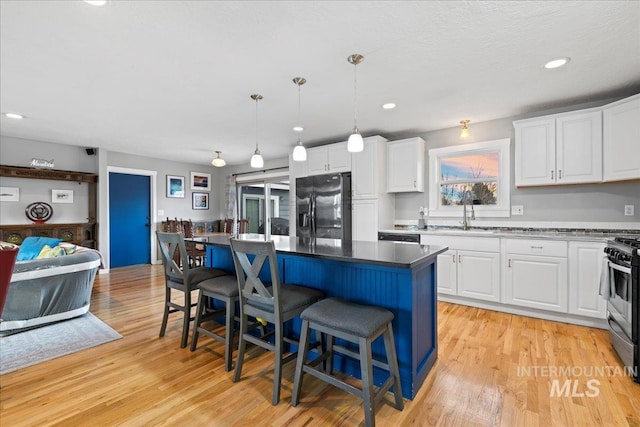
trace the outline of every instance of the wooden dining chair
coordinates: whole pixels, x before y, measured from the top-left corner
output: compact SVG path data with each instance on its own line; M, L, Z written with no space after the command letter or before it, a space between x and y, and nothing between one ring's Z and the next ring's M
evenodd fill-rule
M165 297L162 323L159 335L161 338L165 335L169 314L179 312L183 313L183 323L181 345L182 349L187 346L190 321L195 318L191 315L192 307L197 305L192 299L192 292L198 290L198 286L201 282L228 274L224 270L214 269L204 267L190 268L183 232L172 233L157 231L157 238L160 246L165 275ZM172 290L183 293L183 304L172 301ZM180 263L176 262L176 258L180 259Z
M240 381L247 342L251 343L275 353L275 363L273 384L272 405L278 404L280 397L282 370L283 364L295 359L297 352L284 356L285 342L297 344L297 342L284 336L284 323L299 315L306 307L323 298L323 292L299 285L281 284L278 269L275 249L273 241L251 241L231 239L232 254L238 280L240 304L240 324L238 352L233 381ZM274 331L261 337L247 333L250 325L249 317L261 319L273 325ZM265 284L259 277L262 267L267 264L270 274L270 284Z
M205 266L206 248L204 244L191 241L186 241L185 244L189 259L190 267ZM191 238L195 237L193 224L191 219L187 220L181 220L180 221L183 232L186 238Z

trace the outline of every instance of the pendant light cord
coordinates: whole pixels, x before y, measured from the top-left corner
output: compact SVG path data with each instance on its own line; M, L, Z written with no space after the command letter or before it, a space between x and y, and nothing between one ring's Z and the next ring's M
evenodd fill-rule
M302 127L301 124L301 85L297 83L298 89L298 126ZM298 144L301 144L301 135L302 131L296 133L298 133Z
M356 71L357 64L354 63L354 129L357 129L357 69Z
M258 104L259 98L256 98L255 103L256 101L256 105L255 124L256 122L255 129L255 135L256 147L256 151L258 151Z

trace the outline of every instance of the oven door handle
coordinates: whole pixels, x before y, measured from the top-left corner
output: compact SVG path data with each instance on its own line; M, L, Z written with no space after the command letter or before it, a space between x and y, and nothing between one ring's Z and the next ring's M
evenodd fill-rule
M612 262L609 260L608 264L610 268L621 272L628 275L631 274L631 268L627 267L621 266Z
M608 317L608 321L609 327L610 332L614 334L621 340L630 344L632 343L631 339L630 339L614 319L610 317Z

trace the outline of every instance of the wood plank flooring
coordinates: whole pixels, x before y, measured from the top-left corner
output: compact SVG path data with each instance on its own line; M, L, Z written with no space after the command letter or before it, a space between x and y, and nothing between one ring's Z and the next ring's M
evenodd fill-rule
M301 403L295 408L290 405L294 362L284 369L282 398L279 406L270 405L273 353L251 351L240 383L231 383L232 373L223 371L222 345L203 336L195 353L179 347L181 322L176 314L170 318L167 336L159 338L164 287L161 267L147 265L113 270L97 277L92 298L91 311L125 337L116 341L4 375L0 377L0 426L151 426L168 425L213 426L355 426L363 424L363 409L357 398L309 377L305 378ZM438 316L439 358L415 400L407 402L401 413L385 402L377 408L376 422L380 426L640 426L640 387L627 376L588 371L594 367L622 367L611 347L606 331L501 313L440 302ZM553 386L565 386L565 380L570 380L571 390L564 388L561 396L549 396ZM572 371L552 374L544 369L570 367ZM588 380L598 380L597 387L589 388ZM522 371L525 367L538 367L537 371Z

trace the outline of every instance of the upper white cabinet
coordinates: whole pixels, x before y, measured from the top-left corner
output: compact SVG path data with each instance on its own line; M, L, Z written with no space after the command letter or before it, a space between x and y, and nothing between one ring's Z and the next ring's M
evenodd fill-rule
M317 175L330 173L351 172L351 155L347 149L347 142L342 142L318 147L309 148L307 151L308 175Z
M402 140L387 142L387 192L391 193L404 192L424 192L424 184L425 142L422 138L417 137Z
M386 139L379 136L369 137L364 139L364 151L352 154L352 197L355 199L366 199L377 198L379 194L386 191L386 168L385 147Z
M585 183L602 181L602 113L600 109L591 109L531 119L522 120L514 122L515 132L515 170L516 186L551 185Z
M640 94L603 106L603 123L604 135L603 140L604 170L603 175L604 181L613 181L635 179L640 179Z

